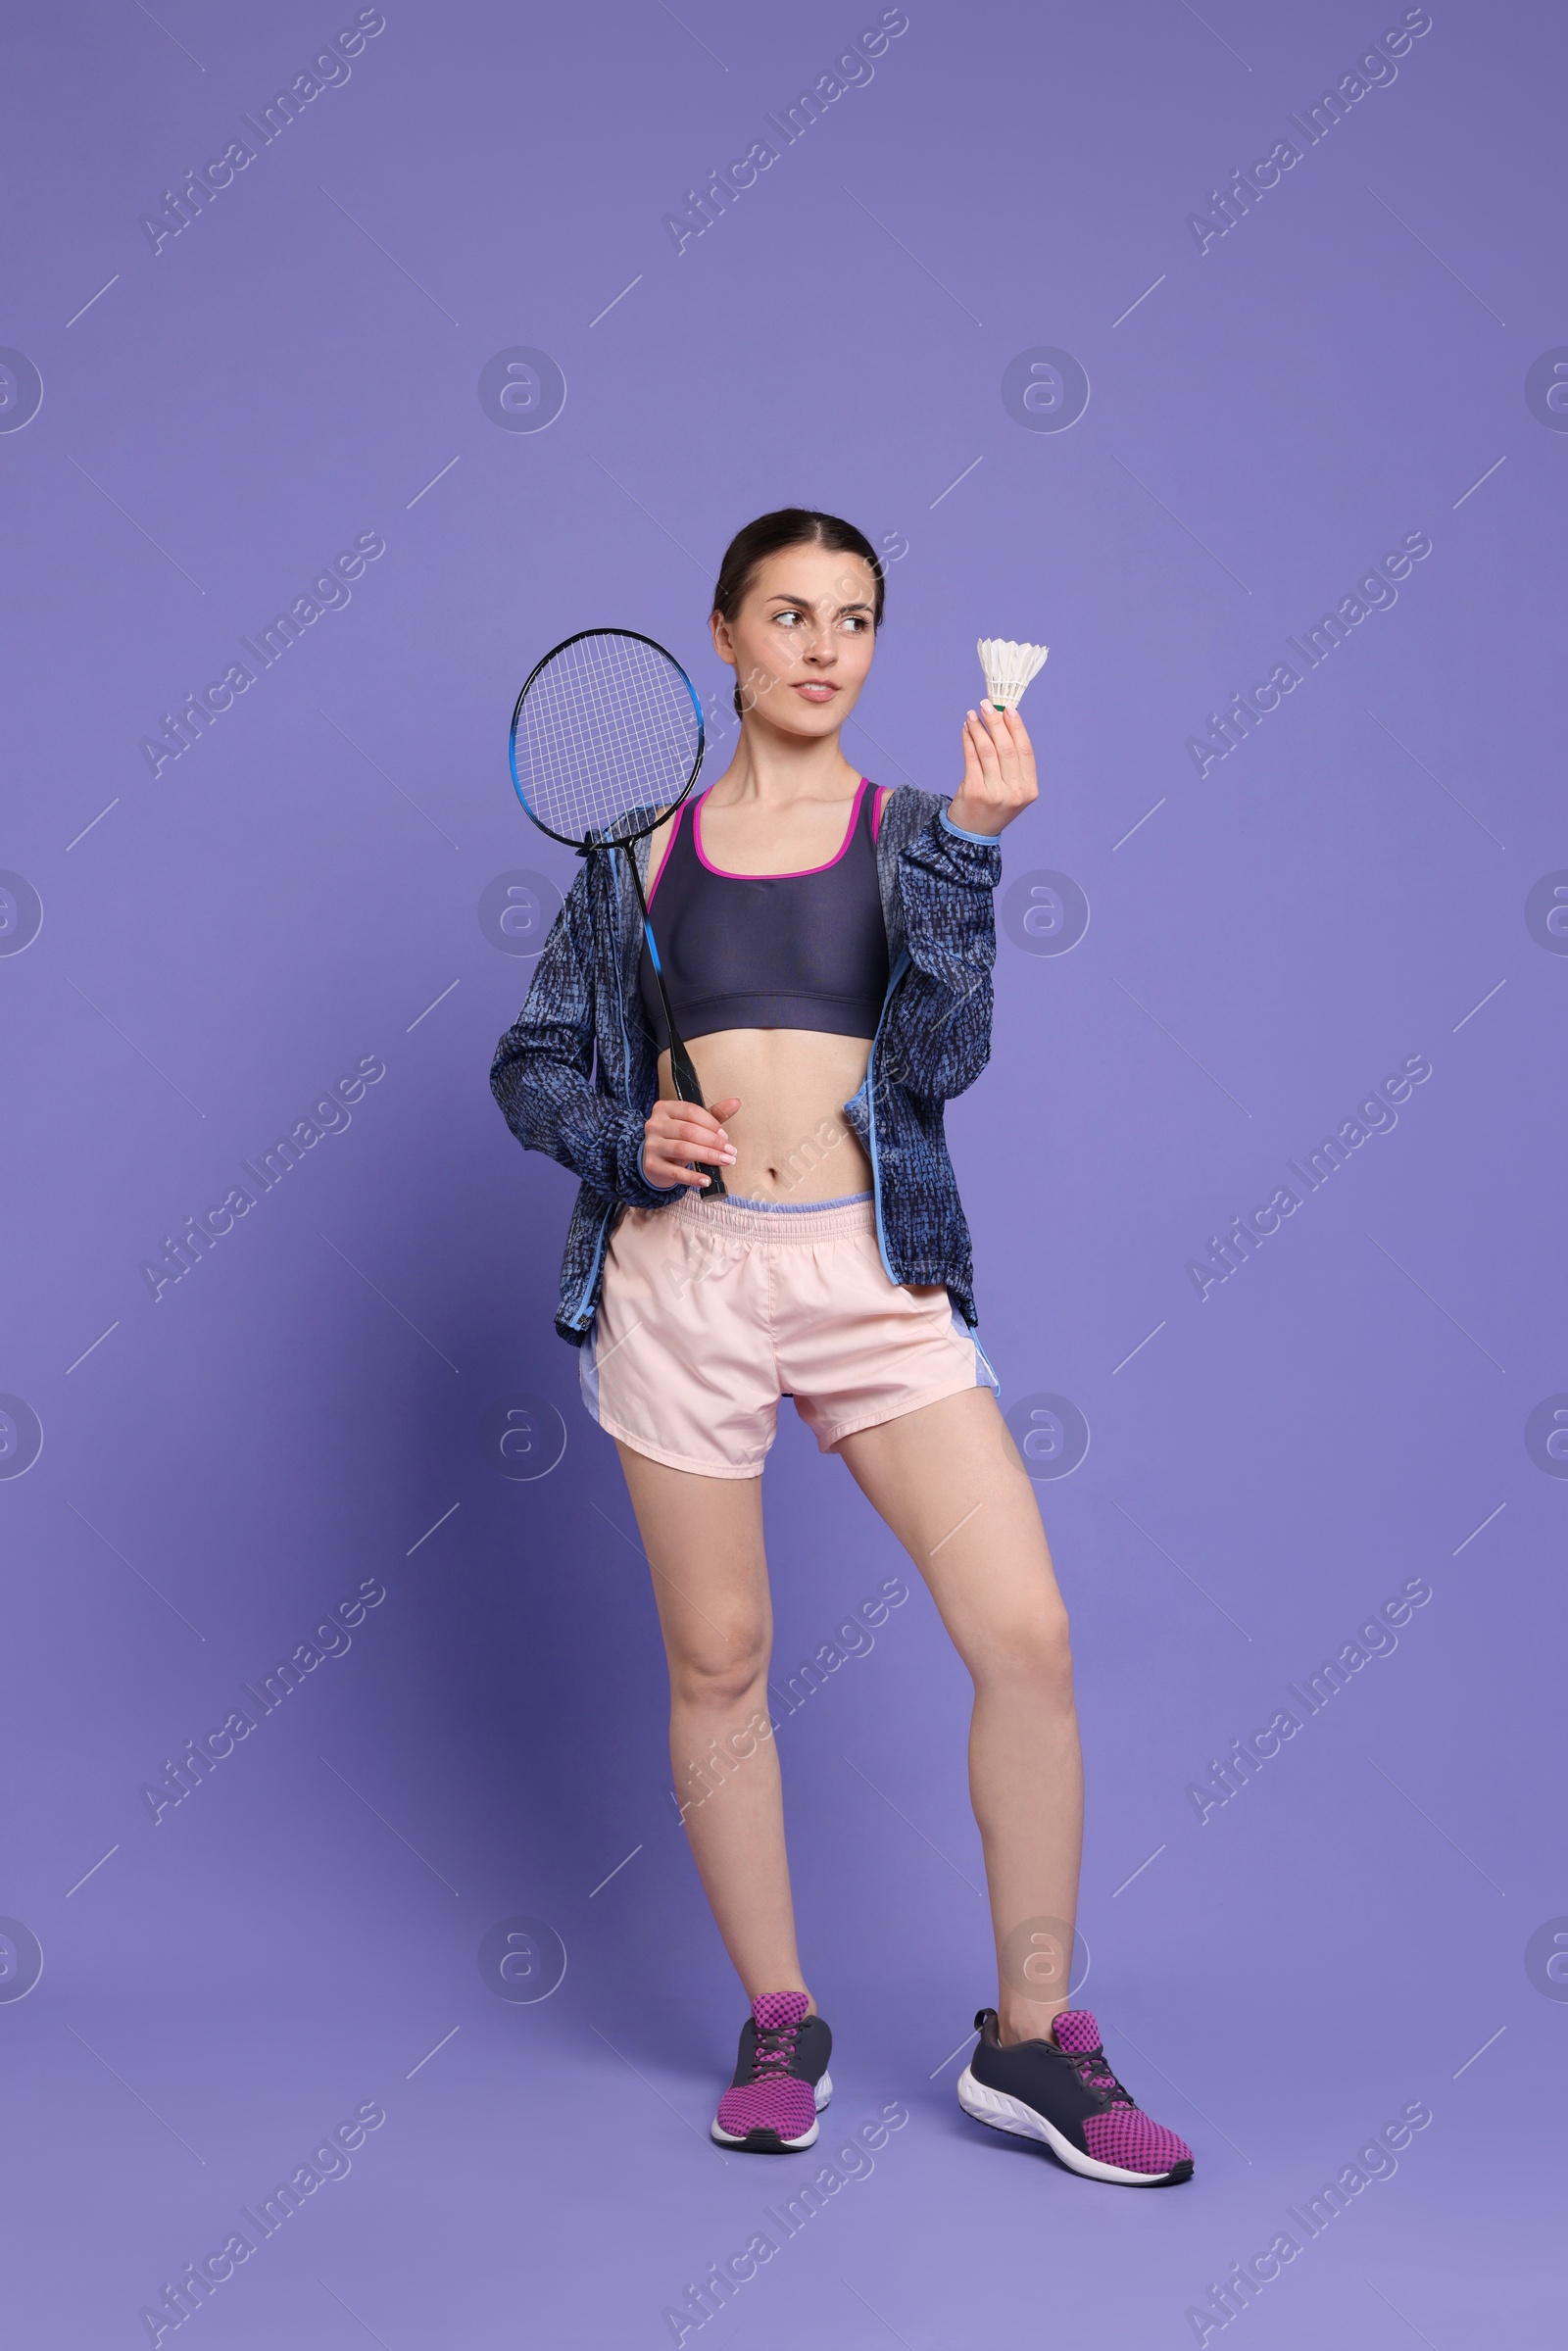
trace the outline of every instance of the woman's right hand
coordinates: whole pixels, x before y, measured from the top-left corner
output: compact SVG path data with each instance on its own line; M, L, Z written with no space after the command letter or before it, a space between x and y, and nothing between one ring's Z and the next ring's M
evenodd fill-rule
M659 1190L683 1185L699 1192L707 1188L710 1179L693 1166L733 1165L737 1156L721 1122L741 1107L740 1098L732 1098L708 1108L673 1099L660 1099L646 1121L641 1162L648 1182Z

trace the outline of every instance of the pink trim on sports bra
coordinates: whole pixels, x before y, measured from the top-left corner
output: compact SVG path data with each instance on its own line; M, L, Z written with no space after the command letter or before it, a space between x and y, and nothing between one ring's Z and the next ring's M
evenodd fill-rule
M699 861L707 871L724 878L751 879L800 878L805 875L824 871L841 861L849 850L858 820L861 803L868 779L861 775L852 805L851 814L840 849L835 856L816 867L762 874L736 874L715 865L707 857L702 845L701 820L702 808L707 793L694 805L693 840ZM669 844L673 847L674 831Z

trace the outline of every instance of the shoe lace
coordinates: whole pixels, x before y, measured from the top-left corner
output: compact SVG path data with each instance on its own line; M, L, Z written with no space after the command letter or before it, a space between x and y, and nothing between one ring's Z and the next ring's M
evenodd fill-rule
M757 2029L753 2059L752 2076L754 2081L767 2081L786 2074L794 2057L799 2030L797 2024Z
M1098 2046L1092 2050L1081 2052L1061 2052L1074 2067L1083 2082L1106 2096L1108 2103L1135 2107L1136 2102L1110 2070L1102 2048Z

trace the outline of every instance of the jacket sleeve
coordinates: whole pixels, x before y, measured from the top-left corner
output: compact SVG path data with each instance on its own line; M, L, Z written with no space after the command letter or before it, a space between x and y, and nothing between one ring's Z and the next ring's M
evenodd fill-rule
M592 1083L595 1053L595 961L586 865L578 873L542 950L521 1013L499 1042L490 1072L491 1088L512 1131L524 1148L546 1152L605 1197L638 1207L665 1206L676 1194L650 1186L640 1169L645 1121L633 1110L617 1106Z
M992 974L996 952L994 893L1003 872L1000 842L959 831L941 809L901 853L899 887L908 963L892 997L877 1058L880 1076L905 1080L935 1099L950 1100L966 1090L982 1072L990 1056L993 999Z

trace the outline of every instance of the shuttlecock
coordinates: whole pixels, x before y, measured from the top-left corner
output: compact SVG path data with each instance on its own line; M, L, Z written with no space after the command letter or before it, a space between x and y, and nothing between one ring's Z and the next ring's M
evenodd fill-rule
M1050 648L1002 640L978 640L977 647L985 677L987 698L999 709L1017 707L1028 684L1046 661Z

